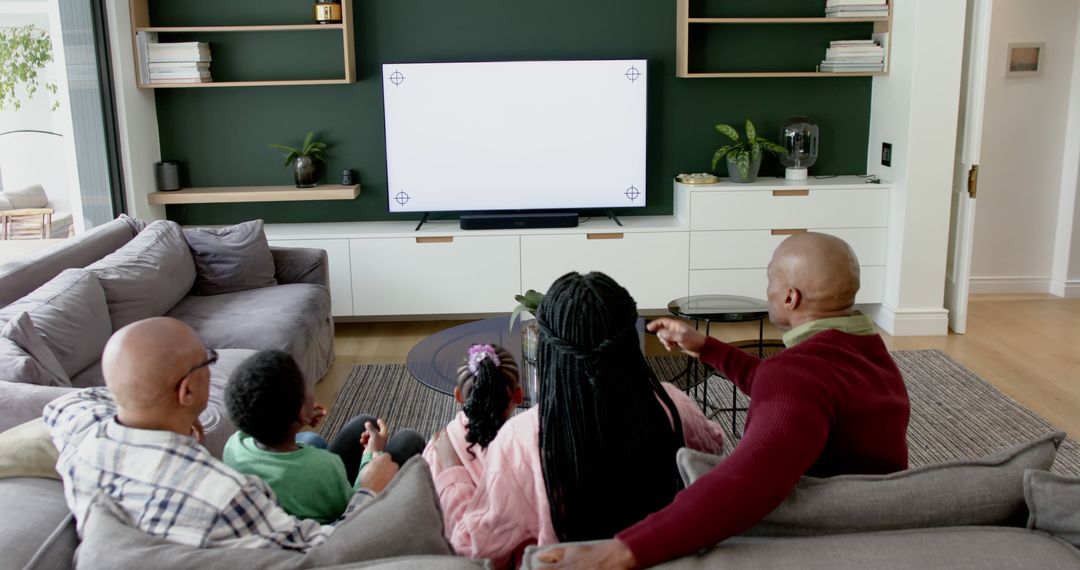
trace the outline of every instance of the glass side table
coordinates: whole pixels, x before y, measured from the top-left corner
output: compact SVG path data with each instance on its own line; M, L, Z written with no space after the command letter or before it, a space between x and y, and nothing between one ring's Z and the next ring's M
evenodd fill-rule
M704 335L709 336L711 323L759 322L759 336L756 343L758 357L763 359L765 354L764 323L768 316L767 303L759 299L732 295L693 295L671 301L668 305L669 312L675 316L693 320L700 331L700 323L704 320L705 326ZM707 397L708 391L708 380L711 375L707 365L688 355L687 368L679 377L686 376L686 391L699 401L703 412L710 413ZM741 437L737 423L737 413L748 410L737 405L737 387L732 383L731 408L713 408L711 415L730 412L732 432L736 437ZM700 364L702 374L699 380L698 369ZM742 349L747 348L744 342Z

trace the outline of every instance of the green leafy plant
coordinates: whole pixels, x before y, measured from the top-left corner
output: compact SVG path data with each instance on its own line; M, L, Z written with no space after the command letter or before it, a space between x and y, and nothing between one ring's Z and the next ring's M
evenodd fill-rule
M774 153L782 153L786 152L782 146L766 139L757 136L756 128L748 118L745 123L745 140L742 139L736 129L726 124L718 124L714 126L717 131L730 139L734 143L722 147L714 153L712 161L712 170L716 171L719 162L726 157L732 160L742 178L748 178L751 163L760 159L763 150Z
M20 85L24 89L26 98L32 98L41 85L39 74L49 62L53 61L52 43L48 33L31 25L11 28L0 28L0 111L11 105L16 111L22 106L16 90ZM57 92L57 84L45 81L44 88L54 96ZM53 101L52 110L59 108L59 101Z
M305 156L309 156L313 159L325 163L326 161L323 153L328 146L326 143L313 141L314 135L314 131L308 132L300 148L296 148L284 145L274 144L268 144L270 148L281 151L286 153L283 166L288 166L297 158Z
M535 315L538 307L545 294L530 289L523 295L515 295L514 298L518 303L511 315L510 320L510 330L513 330L514 322L523 314Z

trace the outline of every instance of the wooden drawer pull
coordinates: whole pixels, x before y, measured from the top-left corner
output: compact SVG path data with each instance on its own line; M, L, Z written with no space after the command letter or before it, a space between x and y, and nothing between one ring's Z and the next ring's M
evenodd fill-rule
M435 236L431 237L416 237L415 240L417 244L435 243L451 243L455 240L453 236Z
M623 233L587 233L587 240L602 240L621 239L625 238Z
M805 196L809 196L809 189L798 189L796 190L775 190L771 192L774 197L786 197Z
M794 235L799 234L806 233L809 231L805 228L801 229L771 229L771 235L776 236Z

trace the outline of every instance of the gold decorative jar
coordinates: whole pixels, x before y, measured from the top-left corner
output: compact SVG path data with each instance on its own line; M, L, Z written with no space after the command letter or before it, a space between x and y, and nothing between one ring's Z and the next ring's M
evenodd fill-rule
M316 0L314 7L314 20L320 24L338 24L342 22L342 5L340 0Z

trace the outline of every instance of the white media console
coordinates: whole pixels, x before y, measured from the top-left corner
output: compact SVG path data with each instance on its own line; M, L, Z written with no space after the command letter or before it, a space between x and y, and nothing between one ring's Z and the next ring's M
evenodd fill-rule
M625 216L622 228L606 217L594 217L571 229L461 231L456 220L428 222L417 232L414 221L278 224L265 226L270 245L319 248L328 251L334 316L361 319L446 317L510 312L516 304L512 297L530 288L542 291L565 272L598 270L609 274L629 290L643 312L663 312L671 299L694 294L731 294L765 298L766 266L776 245L792 233L805 230L825 232L843 238L854 248L862 268L862 286L857 300L861 305L882 303L885 284L890 187L850 176L794 182L771 178L744 185L725 181L710 185L675 185L673 216Z

